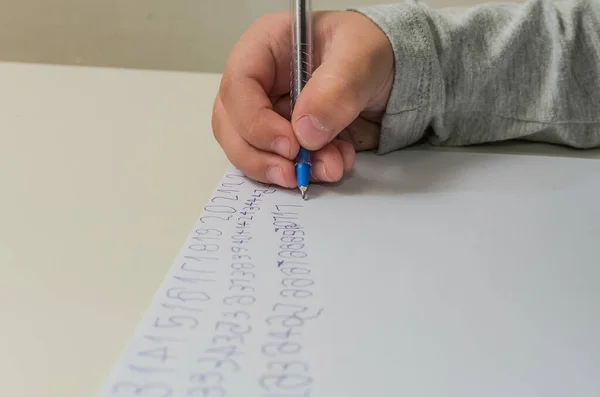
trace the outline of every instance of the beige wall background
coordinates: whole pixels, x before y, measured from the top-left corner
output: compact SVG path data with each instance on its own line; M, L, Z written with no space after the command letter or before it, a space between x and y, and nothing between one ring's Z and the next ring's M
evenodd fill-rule
M267 13L289 9L288 0L0 0L0 61L6 61L154 69L213 72L221 72L230 49L246 28L257 18ZM396 2L393 0L362 0L355 1L333 0L313 0L316 9L341 9L353 6ZM433 7L476 4L478 0L431 0L426 3Z

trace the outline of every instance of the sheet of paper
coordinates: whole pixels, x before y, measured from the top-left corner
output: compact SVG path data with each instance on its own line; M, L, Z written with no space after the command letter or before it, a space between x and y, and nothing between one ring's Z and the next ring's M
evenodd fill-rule
M443 152L407 151L382 156L359 154L355 173L337 186L310 186L310 199L304 203L296 191L280 190L254 183L232 168L224 177L199 218L100 396L187 397L350 397L383 396L440 397L533 397L600 396L600 161L575 159Z

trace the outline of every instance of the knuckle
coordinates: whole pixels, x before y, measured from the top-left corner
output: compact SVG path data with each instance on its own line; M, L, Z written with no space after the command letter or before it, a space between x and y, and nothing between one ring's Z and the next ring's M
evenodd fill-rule
M356 74L345 74L343 75L331 73L325 76L322 92L332 97L328 102L335 105L338 110L343 110L344 107L356 108L356 104L361 103L365 94L360 76ZM344 65L340 65L340 70L344 69ZM341 97L343 100L339 101Z
M266 165L259 159L252 159L255 161L250 161L238 157L235 162L232 160L232 164L250 178L261 182L265 182L266 169Z
M221 126L221 121L220 119L221 115L219 102L219 98L216 98L213 104L212 114L211 119L211 126L213 135L217 142L221 143L221 133L222 135Z
M234 86L232 77L231 68L227 67L223 75L220 83L218 96L225 107L229 101L232 95L232 91Z
M257 18L252 25L252 28L258 28L262 29L264 27L271 28L275 24L280 23L283 19L289 18L289 14L283 11L279 12L276 12L263 15Z
M351 76L351 78L346 78L338 79L338 88L341 95L343 95L351 101L360 101L364 94L363 84L358 76Z
M253 165L251 161L248 161L248 156L244 155L244 153L240 153L240 150L234 150L228 150L224 152L229 162L236 168L246 175L251 177L254 173L253 169Z

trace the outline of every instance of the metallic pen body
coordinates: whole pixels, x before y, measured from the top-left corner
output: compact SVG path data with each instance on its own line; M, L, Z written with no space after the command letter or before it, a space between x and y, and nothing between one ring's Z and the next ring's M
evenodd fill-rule
M291 77L290 98L291 102L290 111L293 113L296 101L305 85L308 81L312 73L312 11L311 0L291 0ZM311 156L308 150L301 147L296 159L296 170L297 184L305 200L310 178Z

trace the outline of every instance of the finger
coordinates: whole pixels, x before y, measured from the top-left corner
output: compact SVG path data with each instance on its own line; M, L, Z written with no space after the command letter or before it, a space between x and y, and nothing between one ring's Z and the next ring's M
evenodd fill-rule
M319 149L332 140L343 130L357 118L371 100L380 94L383 80L380 63L387 65L389 59L381 57L389 43L381 40L381 35L379 31L375 34L366 31L354 32L339 26L332 36L322 63L315 69L296 102L291 120L294 131L301 145L311 150ZM357 24L367 29L378 29L374 24L364 24L364 17L352 14L344 14L344 26Z
M362 151L375 149L379 146L379 142L381 131L381 126L377 123L359 117L354 121L340 133L339 138L344 141L349 143L354 147L355 151Z
M323 182L335 182L340 180L344 172L344 163L342 155L336 146L332 142L320 150L313 152L312 157L311 174L314 179Z
M331 141L358 116L370 99L369 78L369 71L364 69L364 63L359 54L350 54L341 48L317 68L301 93L295 105L292 121L293 128L301 145L311 150L319 149Z
M355 159L355 150L347 132L345 129L342 133L343 135L345 133L348 137L346 142L339 140L335 140L331 142L339 151L343 161L343 168L344 172L348 172L352 169ZM289 95L280 98L273 101L274 103L274 108L279 114L283 116L289 113L290 106ZM318 151L315 155L319 156Z
M290 98L289 94L284 96L279 97L274 101L273 105L274 111L280 115L288 120L289 120L291 116L290 111L291 107Z
M339 151L343 161L343 168L344 172L348 172L352 169L355 159L355 150L353 146L352 142L349 137L346 142L339 140L334 140L331 144L335 146ZM274 101L274 108L278 113L282 115L289 114L290 104L289 97L289 96L282 97ZM348 134L345 129L342 133ZM319 157L319 151L315 154ZM321 172L320 175L324 175Z
M267 16L258 21L243 35L233 49L227 62L219 91L219 96L226 111L232 126L242 138L257 149L278 154L288 159L293 159L299 148L298 143L288 120L276 113L269 97L283 94L289 90L289 17L286 13Z
M213 132L216 139L223 149L227 157L232 164L250 178L265 183L272 183L284 187L294 187L296 182L294 165L293 162L275 154L261 151L251 145L238 135L229 119L219 98L217 98L215 102L213 113Z
M341 140L337 139L331 142L337 148L341 155L343 162L343 169L345 173L350 172L353 167L355 162L356 154L354 147L350 144Z

